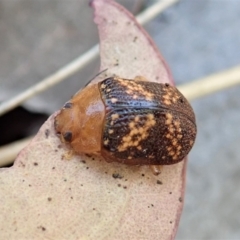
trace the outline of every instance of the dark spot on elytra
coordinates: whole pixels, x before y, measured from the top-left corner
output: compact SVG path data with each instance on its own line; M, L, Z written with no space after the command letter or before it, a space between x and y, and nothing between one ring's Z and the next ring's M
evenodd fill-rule
M34 166L38 166L38 163L36 162L33 163Z
M51 201L53 199L50 197L48 197L48 201Z
M146 176L144 175L146 174L142 174L142 177Z
M132 141L135 141L141 137L141 134L136 134L132 136ZM141 126L142 127L140 123L139 126Z
M124 189L127 189L127 186L123 186Z
M70 131L66 131L68 132L65 132L63 136L65 141L68 142L70 142L72 139L72 132Z
M182 202L182 197L179 197L178 201L179 199L179 202Z
M122 179L124 177L122 176L118 173L113 173L112 176L113 178L118 179Z
M92 156L89 154L85 154L86 156L90 158Z
M172 192L169 192L169 194L172 194Z
M47 129L45 131L45 137L48 138L50 133L50 131L51 130Z
M86 161L84 160L82 160L82 163L86 164Z
M179 98L179 100L182 104L184 102L182 98Z
M164 84L166 85L164 86L169 87L169 84L167 83Z
M118 184L118 187L121 187L121 184Z

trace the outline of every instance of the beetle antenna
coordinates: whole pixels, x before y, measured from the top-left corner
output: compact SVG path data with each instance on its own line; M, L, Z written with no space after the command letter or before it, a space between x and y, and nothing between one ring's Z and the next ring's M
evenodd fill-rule
M98 76L107 71L109 69L107 68L103 70L98 73L91 79L86 83L84 87L85 87L93 80Z

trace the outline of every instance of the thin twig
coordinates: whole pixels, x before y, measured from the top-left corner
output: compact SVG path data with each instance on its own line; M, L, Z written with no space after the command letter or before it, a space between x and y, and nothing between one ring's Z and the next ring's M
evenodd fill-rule
M198 98L204 95L210 94L224 89L229 88L235 85L240 84L240 66L234 68L218 73L214 74L198 80L179 86L178 88L189 100L193 100ZM7 164L11 164L16 157L18 153L22 148L26 146L30 139L24 139L21 141L15 142L7 145L0 148L0 167Z
M178 89L188 98L186 99L192 100L200 97L206 95L210 94L214 92L229 88L235 85L240 84L240 66L238 66L233 68L214 74L210 75L204 78L199 79L185 84L178 87Z
M34 96L53 86L58 83L69 77L78 71L98 56L98 45L95 45L95 46L81 56L62 68L50 76L44 79L38 83L19 94L11 99L4 102L0 105L0 116L16 107L25 101Z
M160 13L162 12L169 7L176 3L180 1L181 0L165 0L163 1L157 1L156 3L149 7L137 16L136 18L139 23L143 25L150 21Z
M81 69L97 57L99 53L98 48L99 50L99 45L97 44L85 53L78 58L73 61L50 76L42 80L38 83L24 91L18 95L10 99L3 102L0 106L0 116L18 106L25 101L49 88L71 76L75 73ZM147 9L137 16L137 20L138 20L140 24L144 24L152 19L165 9L169 7L180 0L166 0L160 2L158 1Z
M25 147L28 145L32 138L33 137L30 137L17 141L14 142L1 147L0 148L0 167L2 167L13 163L13 161L16 157L19 152Z

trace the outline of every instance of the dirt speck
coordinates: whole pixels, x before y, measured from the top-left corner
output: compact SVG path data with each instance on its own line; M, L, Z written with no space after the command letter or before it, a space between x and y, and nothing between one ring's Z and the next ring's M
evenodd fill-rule
M113 173L112 176L113 178L118 179L122 179L124 177L118 173Z
M48 138L50 133L50 131L51 130L47 129L45 131L45 137Z
M157 184L162 185L162 182L159 180L157 180Z

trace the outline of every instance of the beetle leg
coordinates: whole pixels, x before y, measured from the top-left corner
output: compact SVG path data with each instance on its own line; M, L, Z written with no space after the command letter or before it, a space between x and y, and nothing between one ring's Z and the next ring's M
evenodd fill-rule
M74 150L67 150L63 155L62 157L66 160L71 160L72 158L75 154Z
M163 166L161 165L149 165L149 166L152 171L154 175L159 175L161 172Z

